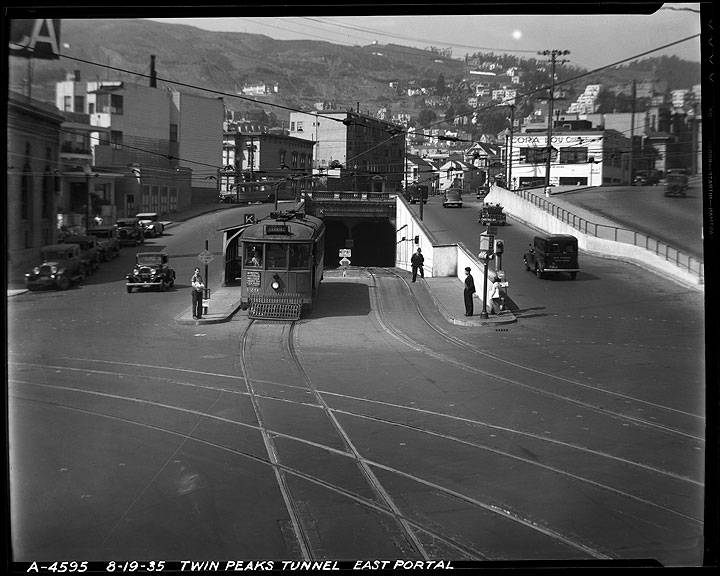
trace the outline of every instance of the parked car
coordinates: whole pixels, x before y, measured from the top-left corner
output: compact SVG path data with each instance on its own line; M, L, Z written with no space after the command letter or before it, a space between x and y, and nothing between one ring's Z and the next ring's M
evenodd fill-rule
M463 205L461 193L458 189L450 189L445 192L443 202L443 208L451 207L455 207L462 208Z
M658 170L649 170L647 171L641 171L637 172L633 179L632 185L643 186L656 185L660 182L661 174Z
M409 186L408 187L405 194L406 198L410 204L414 204L418 202L422 198L423 203L427 205L428 199L428 191L429 189L427 185L420 185L414 184Z
M62 243L78 244L80 248L81 260L85 270L85 276L88 276L98 270L101 259L101 252L98 243L97 238L93 236L77 235L70 235L63 238Z
M136 288L151 288L158 289L162 291L174 285L176 275L174 270L169 266L169 258L167 254L163 252L142 252L136 254L136 263L131 273L126 275L126 281L127 292L130 293Z
M672 169L667 172L665 179L665 196L672 197L686 197L689 183L687 172L683 169Z
M546 235L544 236L536 236L528 251L524 254L523 259L526 270L533 270L538 278L544 278L547 273L569 273L571 279L575 279L579 270L578 257L578 242L576 237L571 235Z
M60 244L48 245L41 248L42 263L24 276L26 287L30 290L47 287L54 287L60 290L66 290L74 283L80 283L85 276L80 247L78 244L64 243Z
M153 211L148 213L142 213L136 214L136 218L138 218L140 224L143 228L145 237L153 237L162 236L164 232L164 225L159 220L159 215Z
M144 235L144 228L140 223L138 218L119 218L115 225L118 231L118 238L121 245L129 244L136 245L143 244L145 240Z
M478 222L484 225L506 225L506 215L503 211L503 207L498 204L485 204L481 210Z
M101 261L110 261L119 255L121 246L118 237L118 230L113 226L101 226L88 229L88 235L96 238Z

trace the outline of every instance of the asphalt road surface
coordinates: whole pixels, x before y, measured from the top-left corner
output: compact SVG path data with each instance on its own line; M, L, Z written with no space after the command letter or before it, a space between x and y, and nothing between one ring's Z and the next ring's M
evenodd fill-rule
M521 251L534 231L512 223L504 231L516 324L497 329L450 326L438 313L422 282L409 284L407 274L392 269L366 268L345 278L328 271L314 311L297 323L252 322L241 312L230 323L200 327L176 324L173 319L190 305L189 277L208 236L211 251L220 251L216 230L236 222L245 208L201 217L173 227L144 248L165 246L179 275L174 291L126 294L123 278L136 249L125 248L121 258L106 264L79 289L26 293L9 303L9 391L12 539L15 560L202 559L395 559L559 560L654 558L668 565L699 565L702 560L704 472L703 296L624 263L583 256L579 278L541 281L521 269ZM441 216L469 242L478 232L470 212L428 205L426 214ZM211 262L210 287L220 271Z

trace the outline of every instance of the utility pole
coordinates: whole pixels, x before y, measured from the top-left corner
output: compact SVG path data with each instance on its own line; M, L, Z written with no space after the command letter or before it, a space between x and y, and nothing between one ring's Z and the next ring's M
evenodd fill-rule
M557 56L562 56L570 54L570 50L558 50L554 49L541 51L537 53L545 56L550 56L551 66L551 81L548 104L548 121L547 148L546 168L545 179L545 189L546 195L549 191L550 182L551 154L552 148L551 144L553 116L554 112L553 107L554 103L555 73L556 64L566 62L569 60L557 60Z
M508 164L508 173L506 185L508 190L512 190L512 152L513 138L514 122L514 118L515 104L509 104L511 112L510 122L509 147L508 156L506 160Z
M632 185L633 181L633 173L634 175L633 166L634 159L633 157L634 139L635 117L636 93L636 82L634 78L632 82L631 107L631 117L630 140L629 165L629 170L630 174L629 179L629 184Z

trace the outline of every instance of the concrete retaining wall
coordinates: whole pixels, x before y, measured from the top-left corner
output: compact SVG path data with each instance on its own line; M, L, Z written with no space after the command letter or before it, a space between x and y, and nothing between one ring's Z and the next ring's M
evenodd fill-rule
M689 272L688 270L641 246L596 237L582 232L504 188L492 186L490 192L486 198L486 202L500 203L513 218L549 234L571 234L577 237L579 248L594 255L631 262L671 280L696 289L703 289L702 275Z

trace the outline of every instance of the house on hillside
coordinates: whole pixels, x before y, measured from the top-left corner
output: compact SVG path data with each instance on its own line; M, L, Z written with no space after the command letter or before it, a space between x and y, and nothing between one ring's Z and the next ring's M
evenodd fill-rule
M431 160L415 154L407 154L405 165L405 181L403 185L409 186L413 184L423 185L427 185L429 194L432 195L437 194L439 190L439 175L438 166Z

